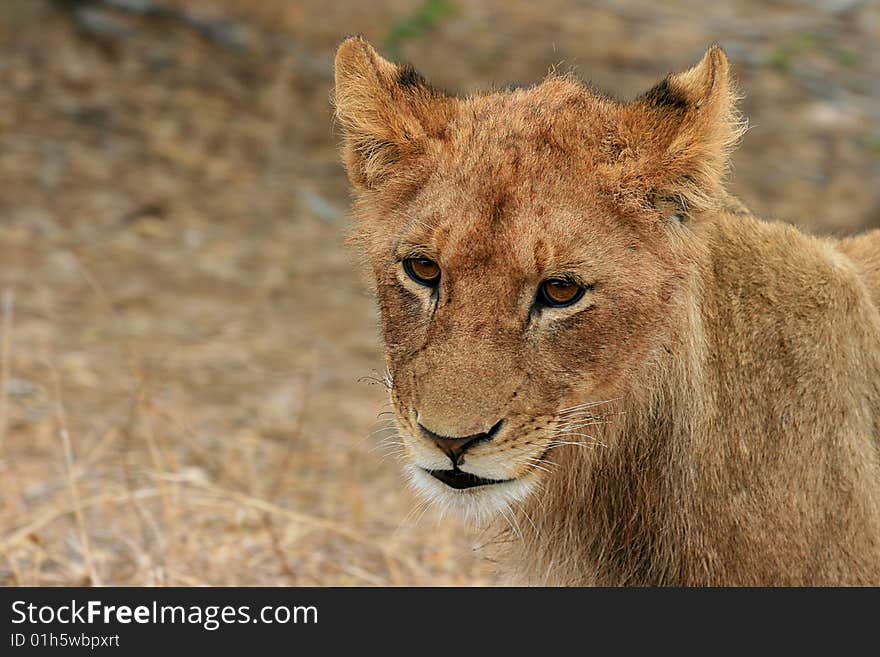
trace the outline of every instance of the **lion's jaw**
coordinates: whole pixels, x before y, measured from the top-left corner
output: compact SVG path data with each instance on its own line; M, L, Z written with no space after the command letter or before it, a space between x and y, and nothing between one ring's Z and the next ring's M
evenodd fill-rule
M415 462L410 462L405 467L410 485L425 501L439 509L443 513L450 513L476 525L483 525L508 512L527 500L532 493L539 487L537 473L530 473L516 479L464 489L457 489L444 484Z

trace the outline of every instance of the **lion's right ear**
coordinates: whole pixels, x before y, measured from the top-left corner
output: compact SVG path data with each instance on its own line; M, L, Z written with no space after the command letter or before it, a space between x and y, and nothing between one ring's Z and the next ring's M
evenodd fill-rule
M719 46L711 46L699 63L685 72L670 75L628 106L629 112L622 123L622 133L636 155L636 163L627 172L636 185L647 187L653 196L679 199L684 207L697 208L714 203L720 197L731 151L747 127L736 107L738 95L730 75L727 57Z
M344 133L343 156L350 180L357 189L374 189L410 158L417 156L426 146L427 141L440 135L449 118L452 107L451 99L432 88L410 67L397 65L384 59L362 37L349 37L339 46L335 59L335 85L334 100L336 115Z

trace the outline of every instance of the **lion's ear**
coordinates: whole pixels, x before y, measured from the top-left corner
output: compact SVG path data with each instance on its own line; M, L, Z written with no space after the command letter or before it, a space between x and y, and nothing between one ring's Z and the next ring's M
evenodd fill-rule
M640 143L635 149L640 153L638 178L652 187L651 194L656 197L679 198L686 207L698 207L708 205L721 194L731 152L746 128L736 107L737 94L730 77L728 59L719 46L711 46L697 65L682 73L672 74L633 102L629 107L635 111L635 119L630 125Z
M343 156L351 182L357 188L374 189L408 159L417 155L424 149L427 140L438 135L448 120L452 104L448 98L428 85L421 76L410 67L397 65L384 59L362 37L349 37L339 46L335 59L335 83L334 100L336 115L344 133Z

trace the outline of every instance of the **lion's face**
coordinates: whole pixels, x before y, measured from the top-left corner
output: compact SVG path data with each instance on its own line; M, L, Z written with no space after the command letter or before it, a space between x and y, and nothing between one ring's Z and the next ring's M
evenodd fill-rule
M380 307L388 367L393 377L392 400L414 484L433 499L481 510L522 497L552 467L555 447L571 443L590 446L591 426L609 417L614 405L601 403L616 398L634 364L641 360L663 326L663 309L675 283L673 270L643 246L645 238L572 174L563 156L546 153L532 170L515 169L510 160L521 156L512 148L500 152L492 134L483 134L479 152L494 154L489 162L467 156L468 140L451 140L449 152L461 155L432 163L433 175L413 197L385 217L381 249L371 257Z
M599 97L575 82L553 78L532 89L454 101L430 89L415 73L384 61L361 40L345 41L337 58L337 109L347 131L347 164L358 193L355 242L365 256L380 308L394 411L412 483L430 499L473 516L486 516L528 496L544 477L555 476L563 451L593 446L595 426L614 419L613 400L623 395L667 337L666 315L685 279L681 221L685 195L655 185L635 143L640 131L649 130L654 149L663 125L650 101L637 110ZM668 103L685 102L667 85Z

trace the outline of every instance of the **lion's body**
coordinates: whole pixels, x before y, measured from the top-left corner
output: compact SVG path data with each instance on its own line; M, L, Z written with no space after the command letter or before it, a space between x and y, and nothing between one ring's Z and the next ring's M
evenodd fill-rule
M558 477L525 506L519 525L525 540L517 560L522 580L542 584L729 585L880 584L880 312L870 297L879 295L876 279L870 288L860 272L865 266L837 252L833 243L806 236L787 225L765 223L735 211L718 213L705 233L695 236L706 250L680 314L683 338L669 342L670 352L651 363L643 386L633 388L620 405L626 420L599 428L595 438L616 448L568 454L565 476ZM880 232L863 237L875 255L880 249Z
M552 77L534 88L454 100L430 88L416 73L383 60L362 40L350 39L337 54L336 110L346 132L345 159L357 196L354 241L362 253L380 306L394 406L413 483L429 499L473 517L505 517L512 529L507 562L520 581L547 584L880 584L880 232L840 241L807 236L790 226L757 220L723 189L727 153L741 133L722 51L712 48L698 67L671 77L631 104L608 99L569 79ZM569 307L542 306L534 290L554 277L576 281L585 294ZM412 256L426 259L443 273L434 288L416 283L400 265ZM437 448L476 436L462 457Z

